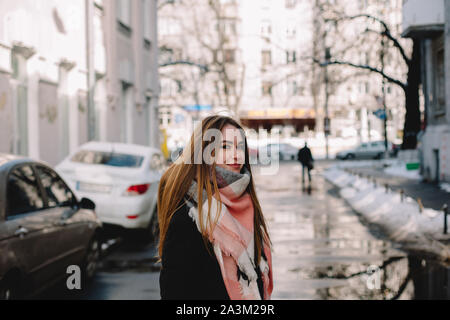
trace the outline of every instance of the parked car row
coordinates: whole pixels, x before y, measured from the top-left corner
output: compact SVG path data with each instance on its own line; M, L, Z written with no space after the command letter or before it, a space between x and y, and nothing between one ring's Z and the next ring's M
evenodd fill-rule
M82 146L61 162L54 170L46 163L12 155L0 154L0 300L35 296L67 276L67 268L73 265L80 266L83 283L87 284L94 276L100 254L103 226L112 225L131 230L140 235L140 239L147 242L155 239L159 233L157 217L157 189L165 164L162 153L157 149L137 145L110 143L91 142Z

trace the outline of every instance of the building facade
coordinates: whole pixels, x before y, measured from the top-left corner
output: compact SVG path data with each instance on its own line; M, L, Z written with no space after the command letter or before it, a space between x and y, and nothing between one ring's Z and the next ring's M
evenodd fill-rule
M421 158L422 175L426 180L438 182L450 182L450 77L450 2L443 0L434 0L425 2L416 0L408 0L403 2L403 36L420 42L421 54L421 78L425 109L424 125L419 147Z
M212 111L218 108L228 108L246 127L282 130L287 135L297 136L309 131L308 136L315 132L319 137L324 134L324 123L327 116L331 119L329 131L332 136L345 138L350 137L363 141L384 139L384 121L373 113L387 106L387 136L390 141L401 141L405 111L405 97L402 89L394 84L383 82L382 77L377 73L342 65L323 68L312 60L325 61L325 50L329 48L332 58L380 69L381 25L368 18L363 18L339 22L339 29L331 23L325 23L326 14L337 11L346 16L369 14L383 21L389 26L391 33L404 47L406 52L410 54L410 41L401 38L402 0L367 0L363 1L323 0L312 1L298 0L230 0L196 1L194 6L191 0L182 0L166 5L159 10L159 40L161 51L161 63L165 64L169 61L188 61L208 66L208 72L204 72L194 65L173 65L160 69L162 89L160 123L169 132L181 127L185 124L174 119L186 118L190 122L202 112L188 112L184 106L197 106L199 110L208 105ZM386 40L384 73L403 82L406 78L407 67L390 41ZM217 88L223 89L222 74L216 71L225 65L229 100L223 99ZM223 40L224 46L218 47L214 40ZM225 63L221 65L215 64L221 57ZM329 82L326 91L325 78L327 72ZM214 3L217 15L209 7ZM374 33L368 33L365 29L373 29Z
M55 165L82 143L92 140L132 142L146 145L159 146L157 107L159 91L157 67L157 50L156 0L129 0L43 1L22 0L12 2L3 0L0 4L0 81L0 152L13 153L43 160Z

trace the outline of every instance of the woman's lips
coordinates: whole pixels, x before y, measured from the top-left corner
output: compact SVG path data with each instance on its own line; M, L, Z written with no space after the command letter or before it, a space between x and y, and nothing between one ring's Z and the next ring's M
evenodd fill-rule
M234 168L239 168L240 166L240 164L230 164L228 165Z

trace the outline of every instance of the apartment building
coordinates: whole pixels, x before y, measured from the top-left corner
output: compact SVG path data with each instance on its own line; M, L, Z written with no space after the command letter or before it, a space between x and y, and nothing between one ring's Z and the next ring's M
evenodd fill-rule
M420 42L421 58L421 77L425 108L424 113L424 122L423 131L419 140L419 148L421 156L422 174L425 179L437 182L450 181L450 85L449 77L450 73L450 2L443 0L432 0L427 2L416 0L405 0L403 4L403 36Z
M21 0L17 1L1 1L0 6L0 83L0 152L15 153L46 161L55 165L79 145L90 140L117 141L159 146L159 133L157 112L159 89L157 67L156 0L92 0L44 1Z

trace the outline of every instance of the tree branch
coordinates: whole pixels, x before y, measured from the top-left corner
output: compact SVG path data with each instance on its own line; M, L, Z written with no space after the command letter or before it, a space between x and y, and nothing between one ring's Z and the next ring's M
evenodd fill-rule
M329 22L327 21L338 22L344 20L354 20L358 18L367 18L375 21L381 24L384 30L384 31L378 33L386 37L393 42L394 46L398 49L402 57L408 65L411 61L411 59L406 55L405 51L397 39L391 34L390 29L384 21L378 18L368 14L359 14L357 15L340 17L336 19L327 19L324 21Z
M402 82L402 81L395 79L389 76L385 73L379 69L366 65L360 65L345 61L332 60L328 62L321 62L316 59L313 59L314 62L318 64L322 67L325 67L329 65L345 65L360 69L368 70L379 74L385 79L389 82L393 83L399 86L404 90L406 90L407 86L407 84Z
M181 60L177 61L173 61L165 63L159 65L159 68L161 68L174 65L186 65L195 66L201 69L205 73L209 71L209 69L207 65L204 65L189 61Z

